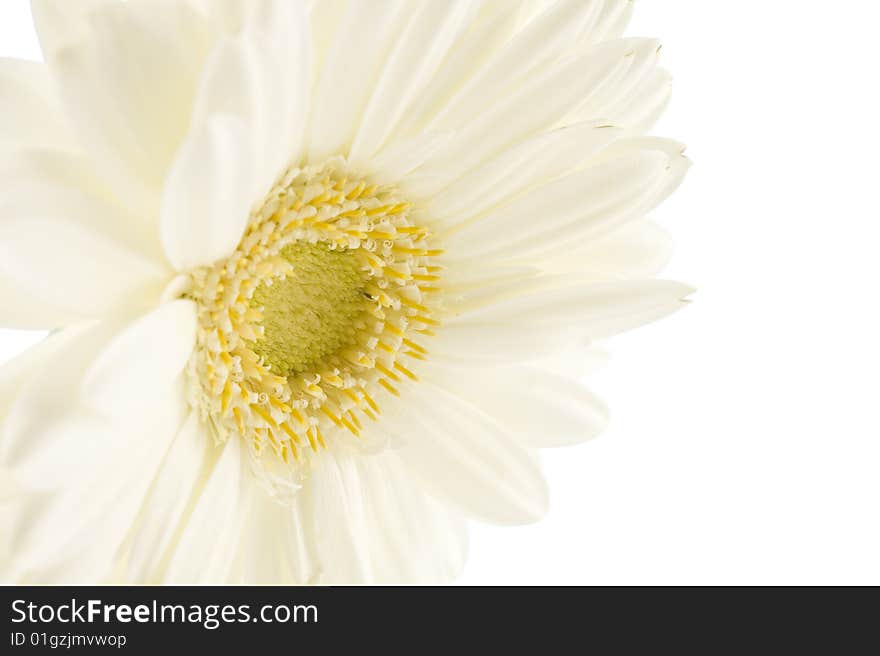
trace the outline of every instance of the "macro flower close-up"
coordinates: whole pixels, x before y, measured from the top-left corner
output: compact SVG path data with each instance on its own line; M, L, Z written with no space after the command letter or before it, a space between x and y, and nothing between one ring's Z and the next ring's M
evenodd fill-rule
M549 503L538 450L573 445L597 436L608 420L604 404L581 383L602 340L665 316L684 306L692 288L655 277L668 260L670 238L646 216L678 187L690 166L681 143L647 135L669 100L670 76L659 66L659 42L623 36L633 7L628 0L35 0L31 9L45 62L0 59L0 327L49 331L46 339L0 369L0 580L18 583L440 583L455 580L466 558L468 522L520 525L541 519Z

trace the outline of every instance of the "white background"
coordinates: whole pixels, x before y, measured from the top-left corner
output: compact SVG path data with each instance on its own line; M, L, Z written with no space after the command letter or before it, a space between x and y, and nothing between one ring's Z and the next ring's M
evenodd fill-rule
M546 454L545 461L553 495L550 516L537 525L517 529L474 526L470 557L462 584L880 584L880 319L878 313L880 278L880 157L877 30L880 8L867 0L641 0L628 34L663 38L664 64L677 77L674 100L657 133L687 142L696 165L683 188L653 216L674 233L678 252L666 275L698 286L694 304L673 318L613 340L611 365L589 381L613 408L612 428L591 444ZM0 56L39 58L26 0L2 0L0 7ZM0 330L0 362L9 358L40 336Z

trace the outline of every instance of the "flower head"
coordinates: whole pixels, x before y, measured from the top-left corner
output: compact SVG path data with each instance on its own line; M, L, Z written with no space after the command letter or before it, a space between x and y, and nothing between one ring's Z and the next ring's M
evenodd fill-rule
M46 64L0 61L0 322L13 327L54 329L50 338L0 371L0 502L11 529L0 554L5 579L26 581L281 582L442 581L454 577L464 558L466 517L506 524L534 521L543 514L548 498L534 450L578 442L598 434L605 422L604 406L578 384L591 343L680 308L689 288L651 278L665 259L666 239L644 216L678 186L688 166L679 144L643 136L665 105L669 84L652 40L620 38L632 5L627 0L76 0L34 0L33 7Z

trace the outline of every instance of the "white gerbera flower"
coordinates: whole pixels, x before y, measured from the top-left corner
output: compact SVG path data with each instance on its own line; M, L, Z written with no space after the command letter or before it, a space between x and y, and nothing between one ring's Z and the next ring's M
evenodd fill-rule
M641 218L677 187L688 167L679 144L644 136L668 98L669 79L657 66L658 44L620 36L632 5L628 0L36 0L33 7L46 64L0 61L0 324L56 331L0 372L0 491L5 517L0 553L4 580L37 582L293 582L446 581L457 574L465 554L465 518L511 525L538 519L548 496L533 450L587 440L604 426L604 407L578 384L589 343L673 312L691 290L679 284L649 279L667 255L663 232Z

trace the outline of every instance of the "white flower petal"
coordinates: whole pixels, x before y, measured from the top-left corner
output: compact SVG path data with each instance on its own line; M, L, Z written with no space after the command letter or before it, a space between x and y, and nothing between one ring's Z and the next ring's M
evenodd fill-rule
M546 272L561 274L576 274L584 278L601 279L629 279L653 277L663 269L669 260L672 249L671 239L666 230L649 220L635 220L610 232L574 245L567 251L559 248L552 257L546 258Z
M657 77L660 46L659 41L647 39L632 39L632 51L626 58L622 68L603 89L603 93L590 97L567 116L563 122L601 119L633 131L641 125L645 119L640 122L633 117L641 116L647 117L655 109L658 102L664 103L668 95L668 89L661 89L667 94L656 97L658 81Z
M197 319L197 307L193 301L179 300L163 305L133 323L112 339L86 373L82 388L84 402L97 411L112 416L129 417L154 403L156 395L161 394L182 372L195 346Z
M525 192L579 168L609 144L621 136L621 131L603 122L584 122L537 135L501 153L480 167L452 183L427 202L427 212L433 222L437 223L442 231L449 231L483 214L503 202L510 202Z
M571 347L545 358L536 359L533 366L547 372L567 379L581 381L587 375L602 369L608 365L610 358L608 351L592 344L585 339L582 343L574 343Z
M88 16L96 9L113 0L31 0L31 8L34 21L43 54L46 60L54 56L59 49L67 46L83 37L88 28Z
M316 71L322 66L333 39L341 22L343 14L347 7L348 0L309 0L310 22L313 41L313 52Z
M266 1L251 6L241 34L220 44L207 62L193 111L191 132L177 157L167 181L162 206L162 236L170 260L180 269L209 264L231 253L242 236L252 206L259 202L286 167L299 161L302 150L309 97L311 65L307 18L299 5Z
M595 437L604 430L608 421L608 411L603 402L573 379L548 372L535 367L518 366L493 369L468 370L464 375L458 370L440 370L430 378L445 388L448 392L468 401L488 414L511 435L516 437L525 447L546 448L574 445Z
M80 316L98 317L112 308L140 308L157 298L171 273L154 255L149 245L139 241L138 221L123 210L99 187L77 156L58 152L23 151L0 165L0 276L23 292L32 294L43 303L62 312Z
M370 554L370 529L365 497L361 488L357 459L349 457L338 457L332 453L327 453L322 456L309 481L312 508L311 519L315 537L315 541L321 563L321 582L375 583L376 579Z
M261 4L265 0L190 0L197 9L208 18L216 30L224 36L239 34L248 20L250 10L257 4Z
M371 541L371 553L374 570L379 581L390 583L439 583L451 581L459 572L463 565L467 544L466 525L463 521L426 494L409 473L406 465L396 453L386 451L379 456L357 458L360 480L367 502L367 509L371 527L377 527Z
M32 378L49 369L52 362L79 333L75 328L56 332L15 358L0 365L0 523L4 528L0 533L0 581L7 583L14 583L14 576L11 571L13 539L12 528L23 512L20 503L27 491L16 478L14 472L6 466L3 456L4 431L3 426L8 412L18 398L21 391Z
M571 107L592 97L601 95L605 86L619 74L619 70L626 68L638 40L618 40L599 45L579 57L565 59L548 69L541 68L519 88L503 96L490 106L473 108L457 139L443 154L425 165L421 171L422 183L416 187L420 196L430 196L496 154L556 124L569 112Z
M418 482L410 475L404 462L395 453L386 451L382 455L360 459L361 482L368 500L368 510L371 526L381 527L372 541L372 555L374 570L379 581L383 582L436 584L452 581L463 567L467 549L467 527L464 521L425 493Z
M523 30L490 62L476 74L469 81L431 125L432 129L449 129L466 123L479 112L483 112L499 98L509 94L510 90L535 70L539 70L556 59L573 45L578 37L596 20L602 7L602 0L559 0L527 24Z
M137 426L123 425L103 426L81 436L85 441L100 436L111 448L112 457L90 460L80 467L77 480L71 486L57 492L34 492L16 500L18 520L13 528L13 578L38 583L77 583L103 581L112 575L123 546L151 481L179 424L182 408L182 385L175 385L173 389L179 397L176 407L170 403L157 408L150 421Z
M231 116L213 116L205 124L198 126L182 147L177 159L171 170L162 200L161 223L161 238L169 261L179 270L185 270L198 266L209 265L233 252L241 238L248 220L251 206L254 202L251 166L254 155L254 147L242 120Z
M681 308L694 289L680 283L660 280L634 280L578 285L526 294L499 302L466 314L450 322L448 326L493 325L526 326L536 329L563 330L573 338L603 339L667 315ZM490 341L494 338L487 332L483 341Z
M449 320L434 339L431 348L432 357L457 366L481 367L491 363L509 363L534 361L554 354L569 346L607 337L658 319L683 307L685 297L694 290L686 286L665 281L641 280L613 282L598 282L587 277L582 280L565 275L552 277L542 276L499 282L482 290L476 290L460 297L453 308L459 316Z
M61 330L51 334L45 339L15 358L0 365L0 421L5 421L6 414L26 385L33 378L44 374L53 361L70 343L74 342L84 328L80 326ZM5 448L0 441L0 452ZM0 435L4 434L4 430L0 428Z
M568 342L565 327L546 325L536 326L525 323L514 324L500 321L468 321L446 325L434 340L431 346L431 356L460 366L479 367L491 366L497 363L524 362L556 352Z
M589 234L598 234L642 216L664 200L682 181L690 163L681 154L682 147L674 142L656 139L633 139L621 141L603 151L600 156L584 169L543 186L478 219L445 239L446 248L457 257L482 257L525 258L530 255L545 254L557 248L570 248Z
M270 186L287 167L300 164L303 159L310 104L314 62L312 36L309 30L310 20L303 3L291 3L284 0L265 0L255 6L255 14L245 35L258 43L261 55L263 119L267 127L265 154L268 182L262 183Z
M165 577L166 583L181 584L201 584L227 580L234 564L238 546L250 507L252 490L247 484L247 473L239 439L231 439L224 445L217 461L193 506L191 514L184 520L179 540L174 547Z
M424 132L429 124L446 106L455 93L499 51L513 34L519 19L518 7L524 4L523 0L484 1L481 13L484 19L473 22L470 29L458 39L451 49L447 57L405 115L401 119L397 134L400 139L411 139Z
M249 513L238 555L238 583L250 585L276 585L281 584L296 585L317 583L320 567L313 542L306 492L296 494L291 505L281 504L259 490L254 495L254 501Z
M535 521L545 513L548 501L545 481L533 458L481 410L435 386L425 382L411 391L416 406L406 414L412 423L407 442L399 452L402 458L422 480L430 493L460 511L480 520L500 524L517 524Z
M84 146L90 149L105 176L126 192L132 207L147 206L153 210L169 164L186 133L199 73L211 43L203 19L185 2L174 0L135 0L126 3L102 2L73 19L67 38L45 51L47 63L54 74L66 108Z
M448 0L439 3L429 0L420 2L395 44L394 49L383 68L366 109L349 155L349 160L356 166L366 161L384 145L400 119L404 116L413 101L426 85L463 29L468 26L475 8L474 3L467 0Z
M647 133L655 124L665 109L669 102L672 90L672 78L668 72L657 67L647 75L632 92L630 96L624 98L618 106L608 110L611 115L615 116L618 123L629 128L635 134Z
M602 10L595 23L591 28L589 36L584 45L593 42L599 42L620 37L630 21L634 4L633 0L604 0Z
M193 125L198 126L209 122L213 116L222 115L234 116L242 120L253 149L253 160L247 164L252 170L250 181L253 186L249 191L255 203L267 193L280 174L291 164L298 164L301 159L311 80L311 42L307 31L308 19L299 5L279 1L271 2L265 0L252 6L242 34L219 45L207 63L192 118Z
M109 447L104 440L113 437L101 428L107 423L81 408L77 402L84 374L102 347L119 329L115 324L106 322L65 329L57 339L64 339L64 348L53 352L50 367L40 367L31 373L18 392L0 429L0 464L6 466L25 485L35 488L58 488L80 477L82 467L97 458L103 459Z
M416 137L394 141L367 162L362 165L364 172L374 176L378 179L397 180L399 188L407 194L407 176L417 169L429 159L448 146L449 141L454 138L454 134L448 133L425 133Z
M144 208L130 208L119 196L116 190L108 186L87 156L77 151L52 148L19 149L5 157L0 165L0 206L16 212L19 206L32 213L45 213L62 219L84 223L121 242L127 249L160 263L165 263L159 240L155 217Z
M127 579L139 583L157 583L161 577L161 567L167 557L182 526L181 522L197 495L200 484L207 476L213 463L211 453L214 449L214 443L206 428L200 422L197 413L191 412L174 438L160 466L156 477L147 493L139 516L136 521L126 567Z
M7 152L20 148L73 148L72 139L56 99L46 66L39 63L0 58L0 152Z
M117 444L123 443L144 424L143 417L134 422L127 421L130 417L122 417L120 421L110 421L90 411L80 403L80 392L86 373L105 344L119 332L119 326L108 322L70 329L74 334L65 344L64 353L52 357L51 366L34 372L21 388L3 424L0 446L0 461L25 485L35 488L58 488L77 480L96 462L102 462L120 453ZM183 393L172 379L162 388L152 390L149 396L152 408L161 401L170 405L182 402Z
M7 280L0 274L0 326L7 328L26 330L40 330L60 328L77 322L82 319L69 311L59 310L41 301L12 281Z
M325 60L317 85L311 119L309 155L312 161L320 161L330 156L347 153L353 139L381 67L387 55L387 48L377 45L390 43L394 35L398 33L407 15L412 12L412 7L401 0L386 0L381 11L377 11L374 0L351 0L347 6Z
M407 472L406 465L394 452L386 451L378 455L340 454L326 457L316 471L311 491L317 550L322 562L321 584L376 582L435 583L452 580L462 566L466 548L466 534L463 523L426 494Z

